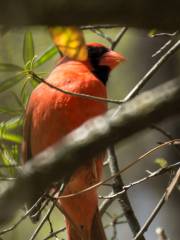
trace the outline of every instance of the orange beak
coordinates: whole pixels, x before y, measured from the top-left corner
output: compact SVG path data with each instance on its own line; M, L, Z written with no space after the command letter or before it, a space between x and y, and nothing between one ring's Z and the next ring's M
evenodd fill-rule
M110 67L111 70L115 68L120 62L126 61L125 57L122 55L112 50L109 50L109 51L102 55L99 65L104 66L106 66Z

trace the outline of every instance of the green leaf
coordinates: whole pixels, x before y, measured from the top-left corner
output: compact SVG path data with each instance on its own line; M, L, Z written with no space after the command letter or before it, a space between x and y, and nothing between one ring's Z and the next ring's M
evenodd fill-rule
M3 165L8 166L17 164L17 156L18 158L17 150L17 146L18 148L17 144L13 145L11 146L13 147L8 147L5 145L1 145L1 148L0 157L2 161ZM9 174L11 176L15 176L16 170L13 166L12 168L7 168L6 170Z
M15 129L20 126L22 126L23 122L22 116L16 116L18 117L14 117L9 120L5 122L1 122L0 125L0 132L1 130L1 129L5 127L6 130L11 130Z
M17 115L23 112L22 111L21 109L11 109L8 107L1 107L0 105L0 113L3 113L11 115Z
M20 110L21 108L23 112L25 110L24 107L22 100L15 92L11 91L11 93L15 100L17 104L20 108Z
M35 59L34 63L34 67L37 67L43 64L49 60L54 56L56 55L58 51L56 47L53 45L49 47L41 54L40 55L40 56L36 58L38 59Z
M23 70L23 68L19 66L14 64L4 63L0 63L0 72L18 72Z
M9 141L12 142L19 144L22 143L23 137L19 135L8 133L3 133L1 134L0 135L0 139L3 140Z
M157 158L157 160L156 158L154 162L162 168L166 167L168 164L167 160L163 158Z
M23 51L23 57L25 65L28 61L29 61L33 59L34 55L34 43L33 39L32 34L31 32L25 32L24 38Z
M31 79L30 83L31 83L32 88L34 89L40 84L36 81L37 80Z
M14 130L21 126L22 126L23 120L21 116L16 116L18 117L15 117L11 119L6 122L1 122L0 125L0 139L16 143L18 144L22 142L22 136L21 136L17 134L11 133L8 131L13 130Z
M24 76L23 74L19 74L17 75L16 75L5 80L1 82L0 83L0 93L7 90L12 87L14 86L21 81L24 77Z

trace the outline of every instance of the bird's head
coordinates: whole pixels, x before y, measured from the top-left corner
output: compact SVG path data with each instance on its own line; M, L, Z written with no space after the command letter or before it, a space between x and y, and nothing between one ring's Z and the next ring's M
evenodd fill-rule
M88 52L88 57L92 70L92 71L105 85L107 81L110 71L115 68L118 64L124 61L125 61L125 57L124 57L120 54L110 49L99 43L89 43L87 44Z

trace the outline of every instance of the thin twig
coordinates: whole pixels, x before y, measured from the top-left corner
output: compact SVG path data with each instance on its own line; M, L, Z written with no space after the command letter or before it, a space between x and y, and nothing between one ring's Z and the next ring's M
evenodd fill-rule
M177 35L178 33L178 31L176 31L172 33L165 33L167 32L161 33L159 33L153 34L152 38L153 37L158 37L162 36L165 37L163 36L168 37L173 37Z
M111 103L118 104L120 104L124 101L119 100L115 100L106 98L99 97L86 94L81 93L77 93L64 90L53 85L42 78L40 77L32 71L28 71L28 73L32 78L40 83L41 83L41 82L45 84L51 88L52 88L62 93L67 94L73 96L80 97L93 100L95 101Z
M0 236L15 229L23 220L25 220L28 215L29 217L29 215L34 209L42 200L43 196L41 196L37 201L26 213L26 214L23 215L15 224L8 228L3 230L0 232Z
M172 135L161 127L157 125L153 124L152 123L151 128L156 130L162 134L170 140L173 140L174 138ZM180 149L179 145L173 145L174 149L175 151L176 149L176 154L177 154L179 158L180 156Z
M114 178L119 175L126 171L133 166L152 153L158 150L163 147L167 146L171 146L175 144L180 144L180 139L173 139L175 140L167 141L165 142L157 146L156 146L143 154L134 161L126 166L121 170L117 172L113 175L104 180L97 183L87 188L83 189L80 191L75 193L64 195L57 197L52 197L52 199L61 199L66 198L75 197L80 194L84 193L98 187Z
M103 32L101 29L91 29L91 31L95 33L99 36L107 41L111 44L113 43L113 41L111 37Z
M159 126L154 124L153 125L152 123L151 128L157 130L158 131L165 136L170 140L173 140L174 138L171 134Z
M176 168L180 167L180 162L178 162L176 163L163 168L160 168L153 172L149 173L149 175L142 178L138 180L123 186L121 191L117 192L118 193L113 194L113 192L106 196L99 196L100 199L114 199L118 197L118 196L123 194L128 190L134 186L149 180L155 177L160 176L170 171L171 171Z
M36 229L32 235L29 240L34 240L43 226L48 219L49 221L49 218L52 212L56 205L56 201L53 201L52 205L48 210L48 211L45 215ZM52 194L54 196L58 191L58 196L62 193L63 189L62 190L62 186L61 183L59 187L58 185L55 190L54 190ZM48 199L48 200L44 207L44 209L46 205L47 207L48 202L49 204L50 199Z
M143 226L133 239L134 240L139 240L141 236L145 233L152 222L158 213L165 202L166 195L166 191L165 191L158 203L148 218Z
M167 142L165 142L153 148L146 152L134 161L133 162L129 164L118 173L117 174L121 174L126 171L126 170L130 168L146 157L150 154L156 151L161 148L166 146L171 145L173 146L175 142L175 146L177 144L176 140L174 141L175 140L171 140ZM100 212L102 216L106 210L111 204L113 200L114 199L105 199L102 203L100 207ZM102 182L104 183L112 179L112 177L109 178ZM115 175L113 176L116 176L116 173Z
M180 170L179 168L175 176L170 183L166 189L164 193L156 206L144 224L140 230L137 234L133 239L134 240L139 240L141 236L145 233L154 219L157 215L160 210L166 201L168 201L169 198L172 193L172 192L174 188L174 185L178 182L176 181L177 175L179 180Z
M47 240L51 238L56 236L58 234L65 231L66 229L66 227L64 227L60 229L51 233L45 238L42 240Z
M111 49L115 49L117 45L120 41L128 29L128 27L123 27L116 36L112 43L111 48Z
M44 224L47 220L52 212L55 206L54 202L51 207L50 207L45 215L36 229L32 235L29 239L30 240L34 240Z
M50 233L54 232L52 223L50 218L50 214L47 219L47 220L49 224L50 229Z
M101 28L102 29L108 29L115 28L119 28L120 26L116 24L99 24L97 25L91 25L81 26L80 29L83 30L99 29Z
M161 53L163 51L172 43L174 39L178 34L179 32L177 31L173 33L158 33L154 35L153 36L153 37L157 37L162 36L171 37L171 39L170 39L166 42L165 42L161 48L152 55L152 57L154 57Z
M111 238L111 240L116 239L117 233L116 225L117 226L119 224L124 224L128 222L124 220L120 220L123 216L124 218L124 214L120 214L117 216L113 216L108 213L107 213L110 218L112 221L106 225L105 224L104 229L111 227L113 228L113 234Z
M138 94L139 92L157 71L163 63L167 61L169 58L170 57L179 50L180 46L180 40L179 40L161 57L151 68L142 78L135 86L127 95L124 99L123 102L127 102L128 101ZM119 110L121 107L120 105Z
M169 40L162 45L162 47L160 47L153 55L152 53L152 58L157 56L158 55L163 51L171 44L173 40L171 39Z

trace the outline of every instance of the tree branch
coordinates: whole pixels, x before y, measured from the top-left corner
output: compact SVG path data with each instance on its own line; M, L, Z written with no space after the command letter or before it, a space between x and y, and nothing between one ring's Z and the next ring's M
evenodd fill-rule
M16 181L9 185L9 187L1 194L0 201L0 223L1 225L11 219L15 212L22 204L40 191L44 191L51 183L57 181L63 182L65 177L70 177L75 170L95 155L116 142L124 139L152 124L174 115L180 113L180 87L178 81L170 81L150 91L145 92L127 103L123 104L122 108L113 118L112 115L115 110L111 110L103 116L100 116L85 123L81 127L74 131L58 143L44 151L40 154L33 158L33 160L24 165L23 172L19 174Z
M128 26L146 28L171 29L175 30L179 28L179 14L180 4L179 0L165 1L161 0L157 1L153 0L149 1L144 1L140 0L136 1L120 0L111 0L110 3L103 0L93 0L89 1L75 0L68 1L64 0L51 0L53 1L35 0L28 1L20 0L16 1L12 0L1 1L0 16L0 23L3 24L16 26L19 25L58 25L56 24L65 25L75 25L98 24L119 24L122 26Z
M140 226L138 221L133 210L127 194L125 190L124 193L122 195L118 195L118 199L120 204L122 208L122 210L126 218L130 228L134 236L135 236L140 229ZM118 163L115 152L114 146L110 146L108 149L109 161L109 166L111 174L112 175L116 174L119 170ZM113 187L113 193L115 194L123 190L123 186L124 184L121 175L119 175L114 178ZM140 239L141 240L145 240L145 239L142 235Z

